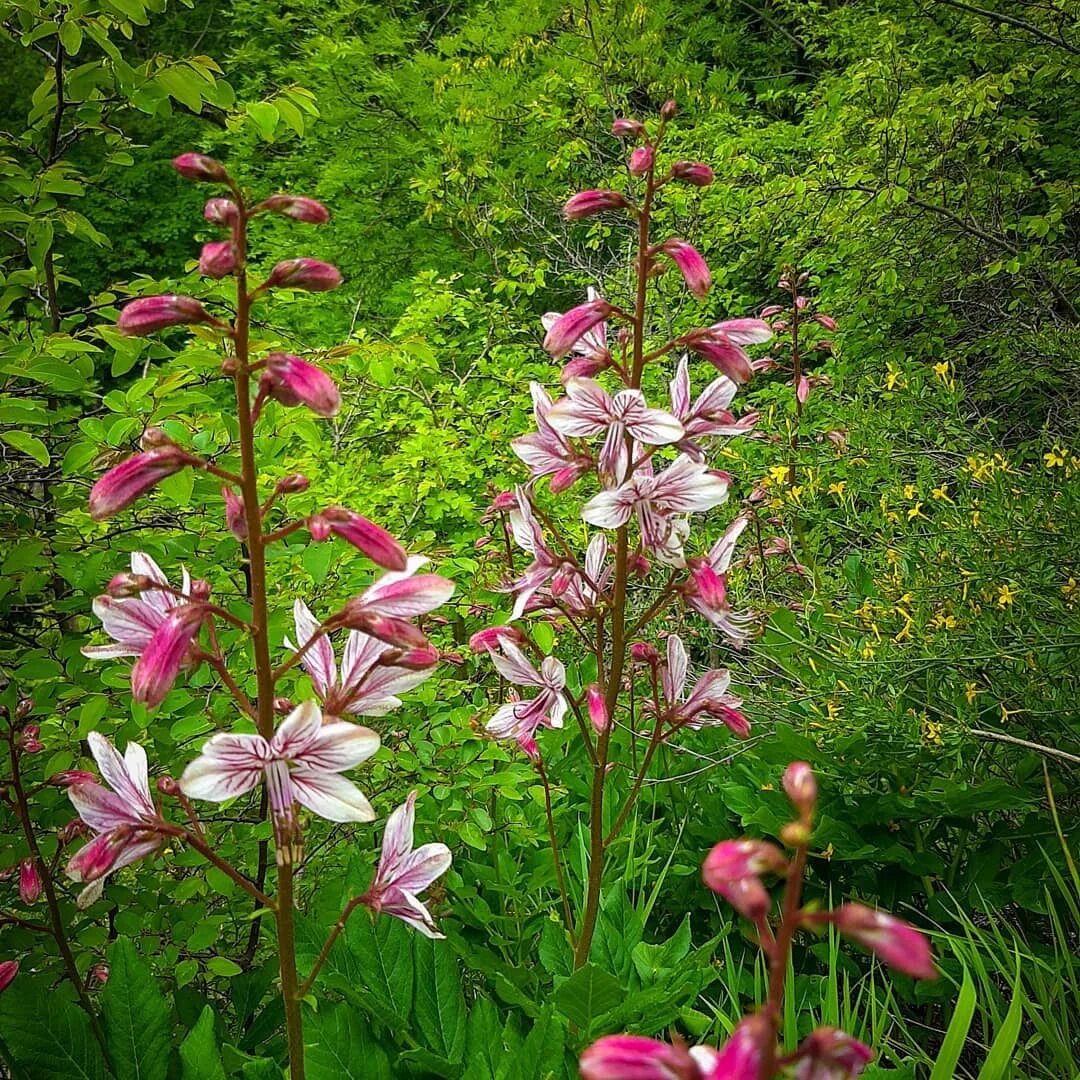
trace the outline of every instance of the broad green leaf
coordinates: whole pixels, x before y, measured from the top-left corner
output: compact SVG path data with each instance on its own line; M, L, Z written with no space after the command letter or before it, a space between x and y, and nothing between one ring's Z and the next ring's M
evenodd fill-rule
M43 441L37 437L21 431L6 431L0 433L0 439L21 452L26 454L43 466L47 466L50 461L49 450Z
M448 942L416 936L414 942L415 968L414 1016L420 1032L431 1049L453 1062L461 1061L464 1053L466 1028L466 1007L459 974L459 962Z
M588 962L555 991L555 1001L560 1011L573 1023L587 1032L595 1019L619 1005L623 998L623 990L619 982L607 972Z
M102 1052L92 1033L89 1019L82 1009L59 993L46 993L40 977L24 974L0 998L0 1043L3 1047L3 1057L12 1067L18 1080L106 1080L107 1072Z
M309 1080L391 1080L390 1064L386 1053L373 1038L367 1018L355 1007L345 1004L339 1004L306 1014L304 1031L306 1052L305 1061Z
M214 1028L214 1014L210 1006L206 1006L199 1017L198 1021L180 1045L181 1073L182 1080L226 1080Z
M102 1020L111 1063L115 1072L132 1080L166 1080L171 1050L171 1025L169 1009L152 975L129 939L121 937L111 947L108 954L109 978L101 994Z

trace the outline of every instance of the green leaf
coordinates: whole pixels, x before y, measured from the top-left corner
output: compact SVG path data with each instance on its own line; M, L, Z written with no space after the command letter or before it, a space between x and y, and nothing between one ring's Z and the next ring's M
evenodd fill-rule
M359 972L363 973L364 986L372 998L379 1000L400 1018L408 1018L413 1004L414 964L411 936L412 932L400 921L392 918L381 918L374 923L368 918L353 918L346 932L349 953Z
M70 20L65 20L60 29L59 36L64 48L70 57L77 55L81 47L83 39L83 33L78 23Z
M42 440L25 432L15 430L11 431L0 432L0 439L21 452L26 454L43 466L47 466L50 461L50 454L48 448Z
M954 1077L957 1063L964 1048L976 1005L976 993L970 973L965 964L962 983L954 1011L930 1076L930 1080L950 1080Z
M623 998L623 990L618 980L605 971L588 962L555 991L555 1001L560 1011L573 1023L585 1031L590 1029L595 1019L619 1005Z
M279 114L277 108L269 102L256 102L246 105L246 111L252 120L261 137L267 142L272 141L279 119Z
M27 255L30 261L36 268L41 269L44 265L45 256L52 246L54 235L53 225L48 219L38 218L28 226L25 239Z
M534 1023L519 1053L515 1059L519 1067L517 1072L501 1074L507 1080L534 1080L547 1080L551 1077L562 1075L565 1040L565 1030L557 1019L552 1006L546 1006Z
M102 1018L110 1060L114 1070L119 1075L132 1080L166 1080L171 1048L171 1027L169 1009L154 979L129 939L120 937L111 947L108 954L109 978L101 994Z
M219 956L214 956L207 963L208 970L215 975L222 977L230 978L241 974L243 969L235 962L225 957Z
M1017 956L1017 968L1008 1011L990 1046L986 1059L978 1074L977 1080L1004 1080L1012 1074L1015 1047L1020 1034L1024 1010L1027 999L1022 988L1019 956Z
M40 977L21 975L15 986L0 997L0 1042L3 1048L3 1058L11 1064L14 1076L22 1080L105 1080L107 1073L101 1049L92 1034L89 1018L79 1007L59 994L45 992Z
M357 1009L345 1004L338 1005L306 1014L304 1031L306 1048L305 1061L309 1080L391 1080L390 1064L385 1052L372 1037L367 1020Z
M197 1022L180 1046L181 1072L182 1080L226 1080L214 1029L214 1012L208 1004L203 1010Z
M448 942L418 936L415 940L415 976L414 1015L418 1028L431 1049L452 1062L461 1062L464 1052L466 1028L466 1007L460 980L458 960Z

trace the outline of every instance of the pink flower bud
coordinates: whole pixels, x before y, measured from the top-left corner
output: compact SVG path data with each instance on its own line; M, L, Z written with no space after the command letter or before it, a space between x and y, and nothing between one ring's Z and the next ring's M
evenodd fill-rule
M821 313L817 313L812 317L816 322L831 332L835 332L838 328L836 320L827 314Z
M598 734L606 731L610 725L610 719L607 708L606 699L598 685L594 684L587 689L587 703L590 720L594 729Z
M86 783L95 783L98 779L96 775L86 770L73 769L58 772L49 777L46 782L50 785L58 787L68 787L75 784Z
M239 210L235 202L227 198L214 198L207 201L204 207L204 218L210 223L224 227L231 227L239 220Z
M172 688L184 663L189 659L192 642L204 618L204 610L199 603L187 603L173 608L159 625L133 666L131 676L133 698L153 709L160 704Z
M651 562L643 552L639 551L630 555L628 559L628 572L633 576L642 579L647 578L651 571Z
M324 519L319 513L309 518L307 525L310 534L313 540L318 543L324 542L330 535L330 529L329 522Z
M64 846L72 842L76 839L89 833L89 828L81 819L75 818L67 823L64 827L59 830L57 835L60 845ZM91 782L97 782L96 775Z
M15 718L18 722L22 720L31 713L34 707L34 702L32 698L24 697L17 703L15 711Z
M223 183L228 181L228 175L224 167L216 160L208 156L192 152L188 152L180 155L172 160L173 167L186 179L198 182L214 182Z
M541 757L537 742L533 736L526 732L518 736L517 741L519 747L534 765L541 761Z
M645 128L639 121L629 118L618 118L613 121L611 131L613 136L621 138L627 137L640 138L645 135Z
M277 491L283 494L287 494L300 493L306 491L310 485L310 479L302 474L291 474L278 481L276 487Z
M860 1075L867 1064L873 1060L874 1054L869 1047L836 1028L823 1027L812 1032L799 1046L794 1056L798 1059L792 1080L852 1080Z
M46 748L44 743L35 736L29 736L24 734L20 739L20 747L24 753L31 754L36 754L41 752Z
M154 583L147 576L124 572L114 575L107 585L105 591L110 597L121 599L139 596L143 592L153 587Z
M130 336L146 336L167 328L178 325L195 324L210 321L211 317L198 300L185 296L169 294L165 295L140 298L132 301L124 307L118 319L117 326L121 333Z
M680 271L689 290L698 299L704 299L711 286L711 274L705 261L693 246L683 240L672 238L660 245L659 250L673 260Z
M740 1021L711 1064L710 1078L729 1080L757 1080L761 1075L763 1061L769 1042L774 1038L772 1028L765 1015L753 1014Z
M361 608L357 610L355 603L351 601L342 609L341 622L343 626L361 631L386 643L404 650L424 648L428 645L428 639L416 626L404 619L383 615Z
M363 516L338 506L333 506L324 510L318 515L319 525L313 529L309 520L309 530L313 538L317 541L332 533L351 544L383 568L394 571L403 571L407 565L407 555L403 547L389 532Z
M190 599L197 602L206 601L211 594L212 589L210 583L204 579L193 579L190 589Z
M579 356L573 358L564 365L560 373L560 382L565 384L572 378L592 378L597 374L611 367L612 361L610 353L601 355Z
M159 449L165 447L175 447L175 443L162 428L153 425L146 428L140 438L140 449L145 450Z
M760 314L762 319L766 319L782 312L784 309L782 305L769 305L762 310Z
M199 262L199 270L202 275L214 279L220 279L234 272L237 265L236 252L232 241L216 241L205 244L201 251Z
M162 480L178 472L188 465L192 459L178 448L170 446L135 454L108 471L92 488L89 499L89 513L94 520L103 520L123 510L153 488Z
M19 969L19 965L18 961L10 960L8 961L0 962L0 992L6 989L14 979L18 973Z
M704 163L685 161L676 161L671 168L672 174L675 179L700 187L709 186L714 180L714 173L711 167Z
M104 963L99 963L90 968L89 975L91 979L101 985L107 984L110 972L109 966Z
M891 915L858 903L847 903L828 915L828 921L832 921L839 931L877 955L881 961L901 972L920 979L933 979L937 977L930 944L925 935L906 922Z
M291 699L284 697L275 697L273 703L275 713L282 715L287 715L292 712L295 706Z
M157 778L156 784L157 790L162 794L167 796L174 797L180 793L180 789L178 781L170 776L164 775Z
M810 817L815 809L817 798L817 784L812 768L806 762L792 762L785 770L782 781L783 787L794 807L804 818Z
M227 526L237 540L242 543L247 541L249 533L243 497L234 492L230 486L226 485L222 489L222 494L225 504L225 513Z
M266 366L260 381L260 388L272 398L288 408L302 403L318 415L329 418L338 415L341 403L340 394L334 381L321 369L294 355L285 353L271 353L266 358Z
M674 118L678 111L678 103L673 99L669 99L661 106L660 113L661 120L669 120Z
M702 875L706 885L716 891L720 885L732 880L769 874L781 874L787 869L787 865L783 852L775 845L765 841L744 838L736 840L721 841L712 848L703 864Z
M700 1068L689 1050L683 1044L671 1045L647 1037L632 1035L615 1035L602 1037L586 1049L578 1063L582 1080L702 1080L706 1074Z
M564 563L552 577L549 586L549 591L552 597L557 598L561 597L571 585L577 575L576 570L570 564Z
M596 299L573 308L560 316L549 328L544 339L543 346L554 359L559 359L566 354L581 337L607 318L613 310L610 304L602 299Z
M503 641L508 641L516 645L523 643L524 637L520 631L511 626L494 626L483 629L472 635L469 640L469 647L472 652L478 654L497 648Z
M307 197L280 194L269 197L261 203L262 208L270 212L286 216L300 222L315 224L325 224L329 219L329 213L325 207L317 201Z
M660 659L660 655L656 648L650 643L640 641L632 644L630 650L632 659L638 663L645 663L651 665L655 665L659 663Z
M563 215L568 220L579 220L608 210L623 209L628 205L620 193L611 190L591 189L579 193L571 197L563 207Z
M36 862L28 858L21 861L19 868L19 894L23 904L32 905L40 898L42 891L42 882Z
M645 176L653 166L654 158L654 149L650 144L636 148L631 154L628 165L628 169L633 176Z
M272 270L265 284L269 287L285 287L318 292L332 290L341 284L342 277L337 268L325 262L311 258L298 258L279 262Z

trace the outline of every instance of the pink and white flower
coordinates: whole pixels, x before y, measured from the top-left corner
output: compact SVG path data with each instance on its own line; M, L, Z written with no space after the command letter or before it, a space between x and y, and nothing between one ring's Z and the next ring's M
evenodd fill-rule
M196 460L176 446L168 445L150 449L134 454L107 471L92 487L88 502L90 516L97 521L104 520L125 509L154 488L163 480L191 465Z
M605 322L614 309L608 302L591 292L588 302L571 309L546 325L547 332L544 339L543 346L555 360L559 359L571 351L585 336Z
M750 521L748 517L740 515L733 520L705 557L695 556L687 560L688 578L679 588L685 603L719 629L734 645L741 646L749 639L756 618L752 612L734 612L727 598L727 575L737 542Z
M520 577L511 584L510 590L515 593L515 601L510 618L511 622L521 617L537 592L545 585L561 566L562 562L548 547L542 530L534 514L525 489L519 486L514 489L518 507L508 515L513 537L518 546L532 556L533 561Z
M408 649L426 647L428 639L407 620L429 613L449 600L455 589L454 583L438 575L415 573L430 561L424 556L409 556L404 570L385 573L359 595L348 601L342 611L342 624L366 633L396 647Z
M142 746L130 741L122 758L109 740L95 731L87 736L91 752L108 787L96 782L77 783L68 787L68 795L82 821L91 828L96 835L69 860L66 870L69 877L87 885L78 899L81 907L93 902L101 895L106 875L148 855L160 846L163 837L156 831L162 820L150 794L147 756Z
M685 566L683 546L689 531L687 523L676 516L705 511L725 501L728 494L729 480L725 475L710 471L704 463L696 462L686 455L681 455L661 473L654 474L648 462L643 463L626 482L617 488L600 492L582 507L582 516L586 522L605 529L615 529L625 525L633 513L637 515L642 542L660 561L673 566Z
M547 475L551 476L550 486L553 493L561 492L569 487L592 467L592 459L587 455L576 451L562 434L551 425L548 418L553 406L552 400L545 389L537 382L531 382L530 389L537 432L511 440L511 447L516 455L529 467L531 476L536 479Z
M739 318L720 322L708 327L693 331L679 340L696 353L706 359L740 386L750 380L754 370L752 362L744 349L745 345L765 343L773 337L773 329L764 320L751 318Z
M672 414L648 406L641 391L636 389L624 389L611 396L595 381L585 378L572 378L567 383L567 396L548 410L547 421L555 430L568 437L585 438L605 433L605 439L598 461L602 481L609 485L621 483L625 478L630 462L626 435L630 435L639 442L655 446L665 445L679 441L684 435L683 425Z
M587 545L583 567L584 574L573 570L566 588L560 597L562 605L575 614L583 614L592 610L595 606L598 594L597 589L604 590L611 576L612 567L606 564L608 553L608 543L602 531L594 534Z
M382 716L401 706L400 694L424 682L434 671L434 665L418 668L398 666L392 661L400 657L400 652L384 642L358 631L350 631L345 646L339 673L332 643L326 634L316 636L321 625L303 601L298 598L293 605L297 646L286 638L285 645L291 649L301 649L316 638L299 663L311 678L314 691L323 705L324 715L335 718L345 713L367 716Z
M754 429L759 413L751 412L737 419L728 408L739 388L732 380L722 375L707 386L695 402L692 397L688 358L684 353L678 364L675 376L670 384L672 411L684 428L684 436L678 443L678 449L699 461L705 460L705 454L697 440L708 437L733 436L747 433Z
M605 320L601 320L580 336L570 347L570 359L561 371L560 378L564 383L570 378L580 376L591 377L611 366L612 358L607 342L607 328ZM546 332L551 330L556 323L563 317L561 313L545 313L541 320ZM590 304L600 300L599 293L590 286L587 291L587 300Z
M680 1042L673 1045L642 1036L630 1035L613 1035L601 1038L587 1048L580 1058L579 1069L583 1080L712 1080L713 1074L711 1068L716 1052L707 1047L687 1047Z
M293 710L269 740L255 733L219 733L210 738L196 759L188 765L178 783L187 797L221 803L247 792L265 780L274 823L278 862L294 861L300 848L300 834L296 816L297 803L318 816L334 822L368 822L376 817L370 803L354 784L339 774L370 758L380 746L379 736L368 728L342 721L325 722L317 702L308 700Z
M374 913L385 913L400 919L429 938L442 938L428 909L418 895L450 868L452 857L449 847L441 843L430 843L414 849L413 844L416 792L412 791L404 804L393 811L384 830L381 855L373 882L362 900Z
M553 728L561 728L568 705L564 694L565 684L565 670L561 662L554 657L546 657L538 671L515 644L505 639L498 644L502 653L492 650L490 654L493 664L505 680L518 687L535 687L539 691L535 697L527 700L515 700L501 706L486 725L486 730L496 738L520 740L524 737L532 737L539 726L544 725Z
M874 953L884 963L903 973L919 979L935 979L937 974L929 941L924 934L908 923L890 914L859 903L846 903L833 912L812 917L812 921L831 921L840 932Z
M741 711L742 700L728 692L731 677L728 669L714 669L704 672L687 694L688 660L684 644L678 635L672 634L667 638L667 661L661 668L661 683L667 705L666 716L673 728L686 727L697 730L706 725L724 724L739 738L746 738L751 726Z
M824 1027L812 1032L799 1046L796 1053L798 1059L793 1075L793 1080L855 1080L875 1056L870 1048L839 1029Z

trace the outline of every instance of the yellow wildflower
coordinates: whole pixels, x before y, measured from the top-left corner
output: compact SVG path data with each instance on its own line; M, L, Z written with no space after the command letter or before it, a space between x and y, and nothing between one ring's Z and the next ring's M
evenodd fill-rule
M788 476L788 467L784 465L776 465L769 468L769 476L772 481L778 484L785 484Z
M941 486L937 487L932 490L932 496L935 500L953 502L951 498L948 494L948 487L947 483L943 483Z
M981 692L980 690L975 682L966 682L965 687L965 697L969 705L974 705L977 695Z
M1066 584L1061 587L1061 593L1066 600L1071 600L1080 590L1080 585L1075 577L1070 576Z
M916 488L914 484L906 484L903 489L904 498L910 500L916 499Z
M942 361L933 365L933 370L936 376L943 381L948 381L949 371L949 365L948 361Z
M829 485L827 492L830 495L835 495L840 498L842 498L844 494L847 482L841 481Z
M997 603L1000 608L1004 608L1012 605L1017 595L1016 591L1007 583L998 587Z
M909 521L919 517L927 518L927 515L923 514L921 510L921 502L916 502L915 506L911 508L907 511L907 517Z

